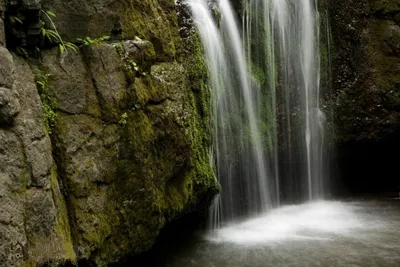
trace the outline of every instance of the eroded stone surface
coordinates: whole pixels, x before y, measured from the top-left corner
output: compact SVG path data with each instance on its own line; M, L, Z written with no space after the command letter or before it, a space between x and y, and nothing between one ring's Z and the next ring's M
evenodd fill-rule
M20 105L18 99L18 97L9 89L0 87L0 126L1 124L8 125L12 125L16 116L19 114L20 110Z
M14 80L14 75L15 67L12 56L9 51L5 48L0 46L0 63L1 61L0 68L0 86L6 87L7 88L11 88Z

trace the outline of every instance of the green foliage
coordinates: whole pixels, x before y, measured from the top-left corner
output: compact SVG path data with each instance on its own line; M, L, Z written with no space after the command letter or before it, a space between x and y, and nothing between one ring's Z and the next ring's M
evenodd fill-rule
M139 67L135 61L131 59L129 59L127 60L129 65L130 65L130 67L136 71L139 71Z
M127 123L128 114L125 112L121 115L121 118L119 122L120 125L126 125Z
M55 12L54 14L52 11L48 10L47 9L46 14L52 17L56 18Z
M21 18L18 16L10 16L8 17L11 25L13 25L17 23L21 24L22 26L23 22L23 19L25 18Z
M48 40L52 43L58 43L59 45L59 50L61 55L68 53L68 49L70 49L75 52L76 52L80 49L74 44L69 42L64 42L59 33L52 18L56 18L56 16L52 11L46 10L48 11L41 10L42 14L44 14L48 21L49 21L52 28L45 28L46 23L42 20L41 21L41 26L42 24L41 30L42 36Z
M102 42L110 40L112 38L109 36L101 36L101 37L94 39L90 38L92 37L78 38L76 42L83 46L87 46L101 44Z
M57 116L57 115L54 110L56 109L56 100L52 97L49 94L48 89L49 79L52 75L40 71L35 75L35 79L38 91L42 102L44 118L44 122L46 129L49 134L52 134L54 128L56 124Z

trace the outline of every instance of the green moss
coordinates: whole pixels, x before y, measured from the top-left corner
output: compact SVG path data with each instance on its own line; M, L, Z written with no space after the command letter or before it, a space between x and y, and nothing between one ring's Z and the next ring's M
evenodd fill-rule
M150 249L165 223L189 212L206 210L218 188L208 151L211 144L211 116L210 93L207 83L207 69L203 59L200 40L197 34L182 44L178 34L175 6L173 1L135 1L131 0L120 4L131 3L124 10L123 25L132 25L131 32L124 32L125 36L134 35L152 41L159 61L169 60L169 62L160 62L152 68L153 75L140 76L132 72L128 77L130 100L129 109L121 110L119 114L125 114L122 125L114 124L118 129L118 148L107 149L103 157L112 157L117 167L117 174L113 173L114 177L98 179L87 176L87 169L91 169L93 162L81 163L82 169L76 169L66 174L70 203L71 219L74 223L74 240L81 250L83 256L99 266L104 266L129 254L136 254ZM102 131L93 129L91 120L83 118L66 120L60 116L57 135L66 135L68 125L72 123L87 125L88 129L81 129L85 134ZM68 163L72 155L63 150L65 140L58 138L61 162ZM89 202L98 197L105 204L98 210L89 206ZM160 23L153 20L155 15L160 16ZM171 62L175 56L180 62ZM122 56L122 47L118 45L119 52ZM183 46L186 51L179 51ZM170 10L168 14L161 11ZM149 57L155 56L150 52Z
M51 169L51 185L52 193L55 204L57 208L56 227L56 233L59 239L62 243L62 247L65 255L63 256L64 262L69 261L76 264L76 257L75 252L73 248L73 242L72 240L66 204L63 196L60 191L60 188L58 183L57 174L57 169L54 164Z
M186 40L184 44L190 56L184 54L184 59L183 64L187 75L186 86L192 89L193 93L188 95L186 101L191 104L192 114L189 120L189 129L191 152L190 162L193 169L189 174L194 185L189 185L195 190L198 188L203 188L205 194L209 193L208 197L211 197L218 192L218 185L215 178L215 173L210 160L209 150L211 146L212 135L211 120L212 113L211 108L210 90L207 84L207 70L202 53L201 44L198 33ZM207 197L200 193L198 197Z
M101 247L106 238L111 234L111 226L109 222L109 214L93 213L82 211L84 210L76 209L76 216L78 223L86 226L91 225L91 227L86 227L85 231L80 235L81 242L82 241L90 246Z
M56 99L50 95L48 91L49 87L49 79L51 75L42 71L38 70L35 73L35 79L37 87L42 103L42 108L44 117L44 121L45 129L48 134L52 134L57 121L57 115L55 111L57 104Z
M127 132L129 143L134 149L138 149L151 140L153 135L153 130L151 122L147 115L142 111L132 113L128 113L127 122Z
M371 12L373 13L377 12L388 13L398 12L400 4L400 1L398 0L374 0L372 1L368 1L368 4Z
M137 36L142 39L149 40L153 43L158 59L162 61L170 60L175 58L180 41L178 31L178 26L175 8L172 1L166 0L147 1L133 0L126 1L122 1L120 4L119 14L121 14L121 23L124 30L123 35L124 39L133 39Z
M165 89L162 85L160 85L158 81L155 80L149 75L137 78L133 87L135 93L135 97L134 102L135 102L140 105L143 106L151 100L160 101L158 100L164 99L166 94Z

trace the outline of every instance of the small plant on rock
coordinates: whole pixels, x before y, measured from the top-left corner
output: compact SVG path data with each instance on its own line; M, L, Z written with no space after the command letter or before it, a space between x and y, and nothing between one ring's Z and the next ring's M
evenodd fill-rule
M52 97L49 94L48 89L49 79L51 76L51 74L46 73L39 71L35 74L35 79L37 87L42 103L43 113L44 117L44 121L45 127L48 133L52 135L55 124L56 126L57 115L54 110L56 109L56 100Z
M125 112L121 115L121 118L119 122L120 125L126 125L127 123L128 114Z
M79 49L76 45L70 42L64 42L59 33L52 18L56 18L56 16L53 12L41 10L42 14L44 14L47 19L50 23L51 24L51 28L46 28L44 27L46 23L42 20L41 22L42 26L41 31L43 37L47 39L52 43L59 43L59 48L60 54L67 54L69 49L74 50L72 51L77 52Z
M112 38L109 36L101 36L101 37L94 39L90 38L92 37L79 38L76 40L80 45L85 46L96 45L102 43L102 42L110 40Z

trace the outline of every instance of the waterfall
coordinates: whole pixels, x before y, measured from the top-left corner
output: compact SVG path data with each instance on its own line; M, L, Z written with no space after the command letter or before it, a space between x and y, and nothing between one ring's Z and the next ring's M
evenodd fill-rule
M285 202L303 201L323 197L324 157L324 132L325 116L320 107L320 73L318 13L315 0L254 0L244 1L243 30L239 28L234 12L228 0L217 0L218 8L205 0L187 0L203 43L205 58L209 70L215 130L214 139L216 169L221 188L220 195L215 201L212 209L213 225L218 224L218 220L225 222L241 217L264 212Z
M325 140L325 116L320 107L320 62L319 39L319 17L316 0L249 0L245 6L244 24L246 35L246 44L249 60L255 64L265 75L266 80L263 85L272 117L269 122L277 132L271 131L274 141L273 147L275 166L278 166L281 197L286 201L293 201L317 199L324 196L324 180L326 176L324 168L326 158L324 144Z

